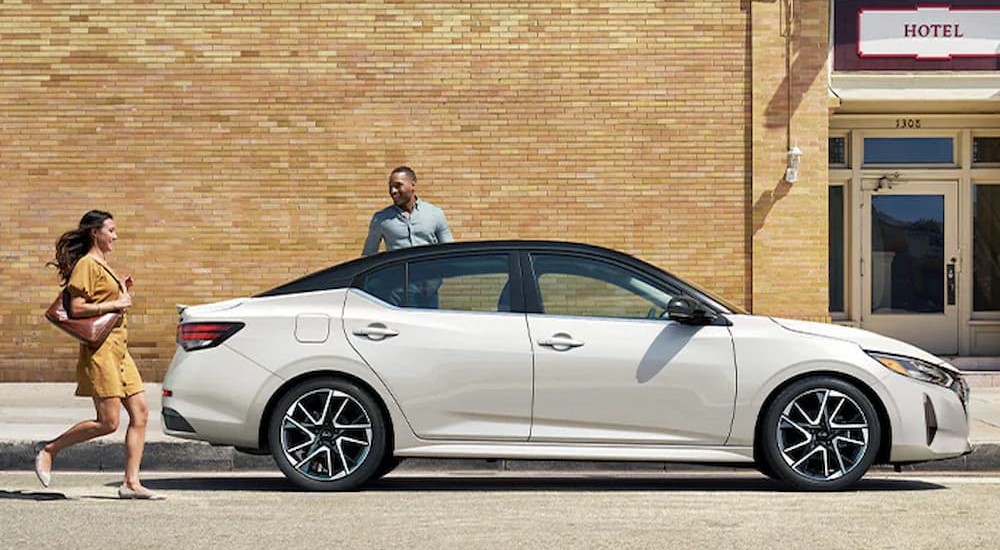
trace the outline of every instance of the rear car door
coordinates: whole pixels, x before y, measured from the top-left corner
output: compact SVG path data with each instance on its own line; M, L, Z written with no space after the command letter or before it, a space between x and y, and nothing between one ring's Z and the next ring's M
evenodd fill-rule
M532 371L532 352L524 313L511 313L511 302L522 303L518 256L500 251L415 259L379 268L363 276L345 299L344 328L348 341L386 384L417 436L430 439L452 439L527 440L530 427Z
M688 326L660 317L676 291L619 263L590 256L553 253L531 254L525 276L530 312L527 316L535 351L535 393L531 441L547 442L714 445L724 443L728 436L734 410L736 371L731 334L726 326Z

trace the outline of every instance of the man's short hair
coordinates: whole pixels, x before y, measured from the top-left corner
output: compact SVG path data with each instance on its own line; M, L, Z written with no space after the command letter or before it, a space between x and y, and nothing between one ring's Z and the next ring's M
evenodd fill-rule
M395 174L399 173L403 173L409 179L415 182L417 181L417 176L414 170L407 166L399 166L390 172L390 177Z

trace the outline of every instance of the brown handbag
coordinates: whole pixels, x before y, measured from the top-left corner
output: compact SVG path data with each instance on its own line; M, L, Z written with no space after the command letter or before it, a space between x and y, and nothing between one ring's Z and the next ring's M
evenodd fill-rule
M81 342L95 349L100 347L121 319L122 315L121 311L113 311L90 317L74 318L69 314L71 298L67 289L64 288L45 312L45 317L57 327ZM115 276L102 262L101 265L115 281L121 291L122 285Z
M45 317L57 327L76 339L92 348L99 348L120 320L122 315L120 311L113 311L90 317L74 318L69 315L69 305L70 297L69 292L63 289L45 312Z

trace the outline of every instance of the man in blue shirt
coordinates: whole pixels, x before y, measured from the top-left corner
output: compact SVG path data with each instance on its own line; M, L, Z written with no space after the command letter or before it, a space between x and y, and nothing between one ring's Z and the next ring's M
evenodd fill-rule
M442 210L429 202L418 199L416 192L417 177L414 171L405 165L391 171L388 183L389 192L394 204L373 214L362 252L363 257L377 253L382 240L386 245L386 250L441 243L448 243L454 240ZM438 277L432 277L422 280L416 280L411 276L404 299L402 286L393 291L391 301L395 305L434 309L438 309L438 292L443 281Z
M417 176L413 170L406 166L400 166L391 172L388 183L389 192L394 204L375 213L372 218L362 252L363 257L377 253L382 240L386 245L386 250L393 250L407 247L450 242L454 241L443 211L429 202L419 199L416 195Z

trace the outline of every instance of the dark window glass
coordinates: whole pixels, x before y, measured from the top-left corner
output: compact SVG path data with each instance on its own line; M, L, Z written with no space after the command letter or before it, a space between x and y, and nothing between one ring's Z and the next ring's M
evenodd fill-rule
M382 268L366 276L361 287L362 290L394 306L400 306L404 305L404 268L403 264L400 264Z
M407 294L406 306L415 308L487 312L510 311L509 255L505 254L463 256L411 262L408 269Z
M864 164L953 164L953 138L904 138L874 137L864 139Z
M829 191L829 223L828 246L829 282L829 312L844 312L844 292L845 288L844 279L844 186L830 186Z
M846 145L846 137L830 137L828 145L829 165L842 166L847 164Z
M538 254L532 256L532 263L545 313L550 314L596 317L641 318L658 318L662 316L674 292L667 292L628 269L595 260L569 256Z
M1000 163L1000 137L975 137L973 140L973 163Z
M1000 311L1000 185L976 185L973 189L973 208L974 224L973 247L973 305L975 311Z
M924 313L940 313L944 311L945 282L944 277L944 197L940 195L886 195L872 197L871 288L873 314Z

